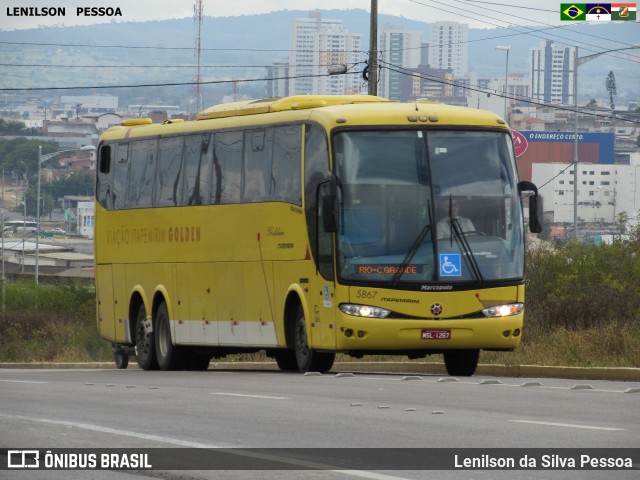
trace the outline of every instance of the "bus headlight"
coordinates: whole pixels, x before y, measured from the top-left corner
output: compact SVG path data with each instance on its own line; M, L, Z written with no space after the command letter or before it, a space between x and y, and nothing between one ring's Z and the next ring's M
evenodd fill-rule
M372 318L385 318L390 315L391 311L377 307L369 306L365 305L351 304L340 304L339 307L342 312L349 315L356 316Z
M502 317L514 315L521 313L524 307L523 303L514 303L512 304L508 304L489 307L482 310L482 313L487 317Z

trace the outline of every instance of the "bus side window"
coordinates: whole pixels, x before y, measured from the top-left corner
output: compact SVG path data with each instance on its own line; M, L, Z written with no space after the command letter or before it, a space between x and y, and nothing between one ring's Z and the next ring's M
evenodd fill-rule
M152 206L152 199L156 167L156 160L157 140L140 140L132 143L129 188L127 199L127 208L147 208Z
M118 145L116 160L113 166L113 182L111 195L110 208L117 209L123 209L125 206L129 173L129 159L128 154L129 144L126 143Z
M111 145L103 145L100 150L100 158L99 173L104 174L110 174L111 158Z
M331 195L331 191L330 182L326 182L318 187L317 196L317 225L316 229L317 235L317 268L322 277L328 280L333 280L334 276L333 259L333 234L324 230L323 226L325 214L330 214L333 212L324 212L323 209L324 198Z
M181 187L183 191L179 192L178 197L181 205L205 205L211 203L211 187L212 143L210 134L203 135L192 135L186 138L185 153L185 157L183 163Z
M270 185L273 145L273 128L249 130L245 131L245 146L242 191L242 202L247 203L260 202L267 201L270 196Z
M113 205L112 198L112 186L111 163L111 153L112 149L110 145L101 145L99 152L99 160L97 180L96 191L96 201L106 209L111 209Z
M159 142L158 169L156 186L157 191L154 195L155 199L154 206L178 206L178 197L177 199L179 181L179 177L183 162L183 157L184 137L168 137L166 138L161 138Z
M302 205L301 190L301 160L302 130L300 126L275 127L275 132L273 144L273 162L271 176L272 187L271 194L271 200L288 202L298 205Z
M216 170L220 172L216 180L219 187L216 191L216 203L229 204L240 203L242 188L243 131L230 131L215 134L215 150L214 154Z

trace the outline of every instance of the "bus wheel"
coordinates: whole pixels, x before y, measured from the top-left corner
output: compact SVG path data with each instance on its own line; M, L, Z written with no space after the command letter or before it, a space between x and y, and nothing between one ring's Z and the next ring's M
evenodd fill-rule
M155 345L153 329L149 328L149 323L147 320L145 307L141 303L136 319L135 335L137 362L140 368L144 370L157 370L158 366L155 353Z
M114 353L115 364L118 370L119 369L125 369L128 367L129 359L129 354L127 353Z
M452 376L471 376L474 374L478 364L479 356L479 349L469 349L467 350L454 350L444 354L444 360L447 373Z
M186 368L187 357L183 348L173 345L171 338L170 325L168 311L165 303L163 301L157 309L155 321L155 347L157 360L159 368L163 370L180 370Z
M283 371L298 371L298 366L296 352L292 350L278 350L274 356L279 369Z
M333 364L336 355L332 353L321 353L309 348L307 340L306 322L301 305L298 309L295 325L295 333L294 337L295 345L295 354L299 371L303 373L311 371L324 373L330 370Z

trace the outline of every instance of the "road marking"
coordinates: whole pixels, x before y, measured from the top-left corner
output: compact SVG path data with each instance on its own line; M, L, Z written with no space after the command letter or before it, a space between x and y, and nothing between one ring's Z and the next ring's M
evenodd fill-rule
M37 384L46 384L50 382L40 381L36 381L18 380L0 380L0 382L9 383L18 383Z
M287 397L267 396L263 395L241 394L221 392L213 392L209 394L212 395L226 396L239 397L253 398L262 399L285 400L290 400L292 399Z
M541 421L519 420L510 420L508 421L519 423L536 424L538 425L553 426L570 428L589 429L597 430L614 431L625 431L628 430L623 428L603 427L592 426L586 425L571 424L548 422Z
M302 460L292 459L275 455L263 454L257 452L245 451L238 449L236 454L232 445L228 444L206 444L198 442L194 442L162 436L146 434L132 431L111 428L97 425L17 415L13 415L0 413L0 418L4 418L56 425L69 426L87 430L100 432L171 444L185 447L211 449L212 448L226 448L228 453L234 453L240 457L248 457L264 459L271 461L276 461L294 466L328 471L350 476L365 478L372 480L406 480L406 478L359 470L343 470L335 469L335 466L328 465Z

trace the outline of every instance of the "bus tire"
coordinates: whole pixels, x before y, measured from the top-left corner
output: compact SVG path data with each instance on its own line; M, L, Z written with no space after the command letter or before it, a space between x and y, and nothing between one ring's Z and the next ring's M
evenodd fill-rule
M335 357L334 353L317 352L313 349L309 348L307 338L306 320L301 306L299 305L295 322L295 333L294 337L295 349L295 353L298 369L302 374L310 371L324 373L330 370L333 364Z
M127 353L114 353L114 357L115 363L117 369L125 369L128 367L129 359L129 354Z
M478 364L479 356L479 349L467 349L463 350L454 350L450 352L444 353L444 360L447 373L451 376L471 376L474 374Z
M153 329L148 332L145 326L146 320L146 312L144 304L140 304L136 318L135 329L135 339L137 362L140 368L144 370L157 370L158 368L155 351L155 337Z
M201 354L194 350L189 353L188 360L186 366L186 370L193 371L207 371L212 357L210 354Z
M274 355L278 368L283 371L298 371L298 366L296 354L295 350L278 350Z
M177 346L172 343L168 310L165 302L162 302L157 309L155 319L155 348L158 366L162 370L181 370L185 368L188 359L184 348Z

